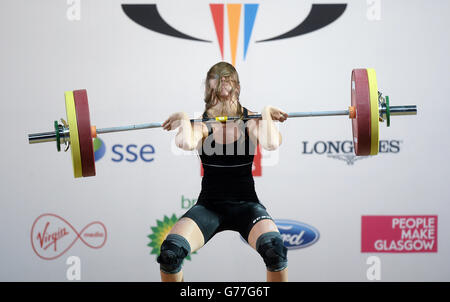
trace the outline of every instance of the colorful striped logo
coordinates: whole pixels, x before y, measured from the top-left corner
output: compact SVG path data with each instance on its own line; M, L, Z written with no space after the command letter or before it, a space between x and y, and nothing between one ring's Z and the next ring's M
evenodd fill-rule
M228 19L228 26L230 46L232 64L235 65L236 61L237 48L238 42L242 8L243 6L244 18L244 61L246 58L247 52L257 13L259 4L226 4L226 8ZM225 4L210 4L210 8L213 19L221 54L222 60L224 59L224 26Z
M243 60L246 59L259 7L258 3L244 4L218 4L214 3L209 6L222 60L224 60L225 26L228 25L229 41L232 65L236 65L236 62L241 20L243 23ZM199 42L208 43L212 43L212 40L203 39L184 33L168 24L159 13L156 4L123 4L122 9L127 16L136 23L154 32L177 38ZM336 21L346 10L347 4L312 4L311 8L306 18L295 27L288 31L273 37L255 41L255 43L267 42L296 37L318 30ZM190 14L194 16L195 12L188 12Z

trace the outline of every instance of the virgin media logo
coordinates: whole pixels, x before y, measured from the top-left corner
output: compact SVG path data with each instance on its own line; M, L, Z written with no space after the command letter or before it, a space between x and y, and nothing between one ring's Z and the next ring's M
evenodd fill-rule
M105 225L99 221L92 222L87 225L79 232L65 219L57 215L48 213L39 216L34 222L31 229L31 243L33 250L39 258L46 260L53 260L65 254L79 239L87 246L93 249L100 249L105 245L107 237L107 231Z

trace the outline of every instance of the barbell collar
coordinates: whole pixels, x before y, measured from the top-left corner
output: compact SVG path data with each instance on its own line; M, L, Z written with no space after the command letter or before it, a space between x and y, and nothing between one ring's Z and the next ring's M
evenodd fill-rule
M32 144L37 143L52 142L56 140L56 135L55 131L51 131L53 132L46 132L30 134L28 136L29 143Z
M390 112L391 116L393 115L397 116L404 115L417 115L417 106L415 105L405 105L401 106L390 106Z
M52 142L56 141L57 138L56 131L52 131L50 132L46 132L30 134L28 136L29 144L40 143L48 142ZM59 125L60 130L59 134L60 140L60 144L64 144L68 142L69 142L70 135L69 133L69 129L70 128Z

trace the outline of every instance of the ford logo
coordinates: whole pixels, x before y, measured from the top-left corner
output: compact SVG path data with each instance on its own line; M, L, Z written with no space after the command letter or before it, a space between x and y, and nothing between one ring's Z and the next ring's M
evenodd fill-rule
M299 222L290 220L274 220L277 226L283 240L285 247L289 249L297 249L306 247L311 245L318 241L319 237L319 233L318 230L311 226L304 223Z

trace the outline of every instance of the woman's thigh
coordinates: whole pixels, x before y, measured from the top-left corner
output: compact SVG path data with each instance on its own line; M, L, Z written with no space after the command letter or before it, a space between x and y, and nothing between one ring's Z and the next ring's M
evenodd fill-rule
M256 223L252 228L249 234L248 238L248 242L250 246L256 250L256 242L259 237L260 236L265 233L270 232L279 232L278 228L272 219L263 219Z
M183 217L173 226L169 233L170 234L177 234L183 237L188 241L191 248L191 252L194 252L199 249L204 245L204 241L203 234L197 224L191 218Z
M173 227L169 233L172 234L177 234L183 236L189 243L191 247L191 252L194 252L202 247L216 232L220 224L221 220L218 214L208 209L202 205L197 204L187 211Z

